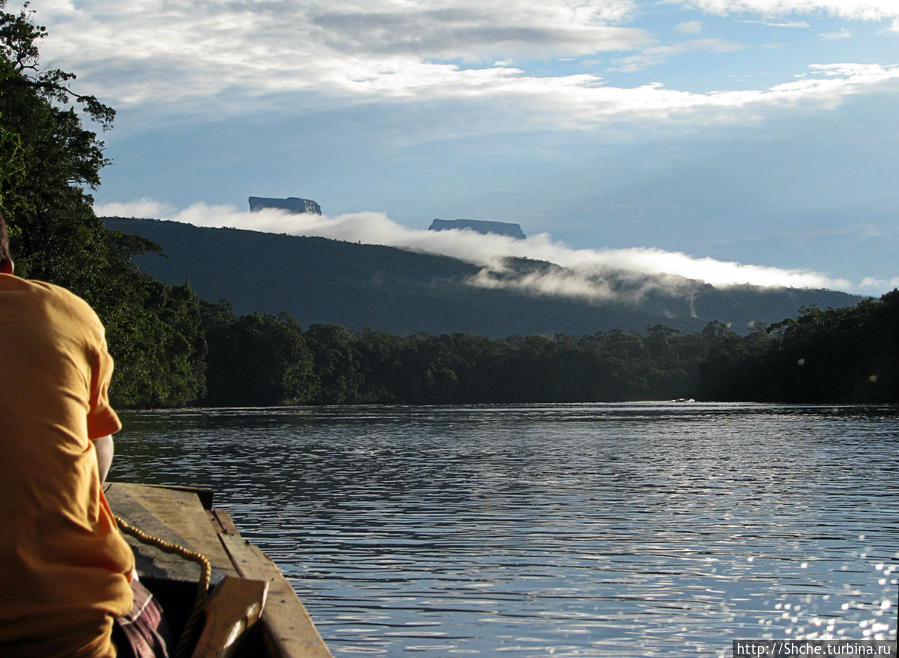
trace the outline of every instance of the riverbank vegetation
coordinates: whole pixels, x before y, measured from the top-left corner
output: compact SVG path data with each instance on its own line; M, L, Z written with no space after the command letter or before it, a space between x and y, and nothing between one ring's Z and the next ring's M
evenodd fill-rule
M615 401L687 398L708 400L839 403L899 403L899 290L847 309L805 309L798 317L740 335L718 322L710 322L702 332L685 334L658 324L643 332L614 330L587 336L517 336L496 340L464 334L398 336L376 331L351 332L337 325L313 325L303 332L289 316L227 316L229 339L219 344L220 336L210 342L209 396L208 402L218 404L339 404L384 403L429 404ZM240 354L260 357L240 359Z
M187 286L168 286L141 272L132 262L136 255L160 248L148 240L105 229L93 212L89 190L98 186L105 159L102 139L82 123L87 120L109 130L116 113L96 98L73 91L74 74L39 66L38 43L45 34L27 9L17 14L0 11L0 208L10 224L18 274L63 285L88 300L103 320L116 367L111 393L115 404L122 407L167 407L171 406L394 403L427 404L607 401L685 398L802 402L899 402L899 291L843 309L807 309L794 318L741 335L717 321L699 332L686 334L658 324L643 332L615 330L584 336L514 336L499 340L464 334L399 336L371 330L352 332L337 325L313 325L303 330L290 315L236 315L226 300L214 305L199 299Z

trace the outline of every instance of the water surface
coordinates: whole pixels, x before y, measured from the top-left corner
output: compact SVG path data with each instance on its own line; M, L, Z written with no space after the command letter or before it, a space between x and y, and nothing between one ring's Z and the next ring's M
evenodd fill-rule
M732 639L847 637L891 640L895 636L899 522L899 420L895 408L640 403L620 404L441 407L350 407L163 411L124 413L125 430L118 436L114 479L211 486L243 532L275 559L293 583L334 655L645 656L729 655Z

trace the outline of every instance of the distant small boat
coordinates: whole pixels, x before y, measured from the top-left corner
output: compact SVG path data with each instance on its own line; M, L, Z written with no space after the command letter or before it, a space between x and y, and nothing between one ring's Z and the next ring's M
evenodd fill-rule
M681 403L692 403L696 401L694 398L676 398L672 400L672 402Z
M125 532L126 539L134 551L139 578L160 602L176 639L181 634L194 608L198 588L204 569L200 564L168 552L166 545L175 545L203 555L211 567L211 581L203 608L195 645L186 656L252 656L279 658L328 658L332 656L298 597L275 563L257 547L242 537L225 511L213 508L213 491L205 489L110 482L105 489L112 510L126 523L159 540L162 547L147 544Z

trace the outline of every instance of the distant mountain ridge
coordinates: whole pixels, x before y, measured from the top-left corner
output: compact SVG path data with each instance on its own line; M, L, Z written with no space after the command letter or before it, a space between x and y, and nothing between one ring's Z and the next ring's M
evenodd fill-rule
M142 270L172 285L188 283L197 294L209 301L229 300L238 314L289 312L303 327L313 324L339 324L353 330L369 328L405 335L421 332L436 334L467 333L497 338L513 335L558 334L584 335L618 328L641 330L658 323L686 331L699 330L712 320L732 324L735 330L744 331L754 322L772 323L796 315L801 306L842 307L858 303L859 297L827 290L765 289L745 286L723 290L684 278L670 293L668 287L657 287L641 296L639 303L590 301L534 294L519 290L471 285L484 271L479 266L446 256L407 251L397 248L226 228L203 228L177 222L146 219L103 218L108 228L146 237L161 246L165 255L145 254L135 259ZM509 275L565 271L554 264L528 260L512 260ZM626 292L647 282L611 272L606 276L610 289Z
M259 211L265 209L277 209L286 211L297 214L315 214L322 215L322 210L320 204L313 200L295 197L279 198L249 196L248 203L251 211Z
M429 228L429 230L436 231L458 229L469 229L484 234L493 234L504 235L519 239L525 239L526 237L520 225L516 223L486 220L464 219L447 220L435 218Z

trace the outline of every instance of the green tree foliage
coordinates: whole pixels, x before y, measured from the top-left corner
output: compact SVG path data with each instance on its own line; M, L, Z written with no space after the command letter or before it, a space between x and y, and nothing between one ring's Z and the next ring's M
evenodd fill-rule
M91 199L85 189L100 184L100 169L108 162L103 154L103 141L81 124L80 111L105 129L111 126L115 112L92 96L76 94L68 85L75 75L56 69L40 69L38 43L46 34L46 29L31 22L31 12L26 9L16 14L0 10L0 119L2 123L3 168L2 172L3 210L14 229L18 252L18 266L24 275L50 280L73 271L76 262L85 254L102 258L104 242L98 223L90 209ZM82 286L88 283L91 275L90 270L79 277Z
M304 335L322 386L312 398L316 403L406 403L421 404L621 401L694 397L710 400L809 402L899 402L899 289L877 300L866 300L853 307L823 310L807 307L796 317L769 327L757 326L742 336L721 322L712 321L700 332L684 335L662 324L649 327L645 333L617 330L586 336L514 336L499 341L464 334L396 336L369 330L356 334L334 325L314 325Z
M428 404L614 401L685 397L696 383L690 374L697 372L699 359L705 355L690 337L680 336L676 330L656 326L646 333L615 331L580 337L515 336L498 340L464 334L440 335L417 334L403 337L370 330L356 334L336 325L313 325L304 333L321 386L314 399L318 403L395 403Z
M828 403L894 403L899 401L899 291L895 290L876 300L866 300L853 307L834 309L805 308L798 316L743 336L721 333L700 367L699 394L703 399Z
M313 402L318 389L318 381L313 372L312 356L305 343L301 330L294 320L286 314L274 315L254 314L236 317L226 301L215 306L207 305L204 315L204 328L209 348L207 368L207 391L204 402L211 405L239 405L270 406Z
M116 292L127 295L128 299L100 300L105 305L98 311L105 320L110 348L116 360L116 373L113 383L114 403L124 407L173 407L193 404L205 394L206 341L201 324L200 299L186 286L171 287L138 274L133 286L117 288Z
M315 371L318 377L320 389L314 399L316 403L342 404L375 401L366 399L366 390L360 365L360 358L357 339L345 328L335 325L312 325L304 335L313 356Z
M69 86L76 76L55 68L40 68L38 44L47 31L32 22L32 12L26 8L18 13L5 12L6 2L0 0L0 209L9 222L17 274L62 285L89 301L107 327L108 343L117 364L111 394L117 405L128 406L180 405L195 401L203 392L203 359L205 344L200 329L198 301L187 288L170 288L139 272L130 259L136 254L154 248L148 241L107 231L93 213L89 190L100 183L100 171L107 163L100 137L82 124L82 116L108 130L116 113L93 96L76 93Z

